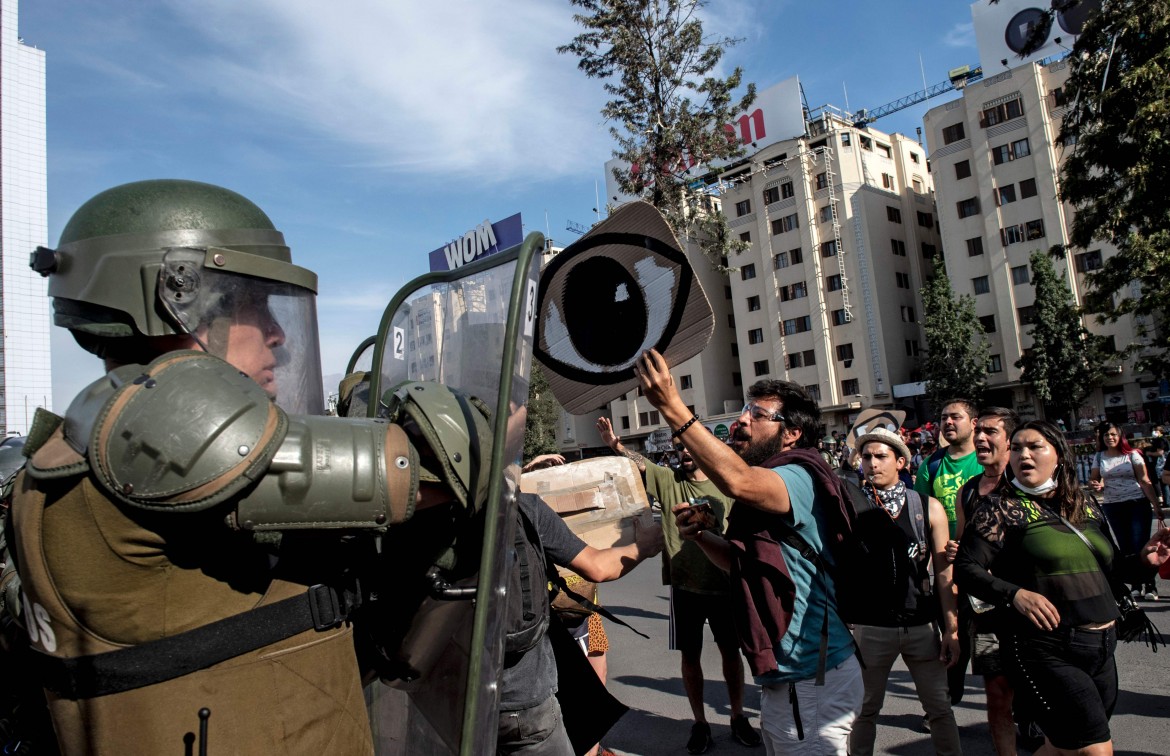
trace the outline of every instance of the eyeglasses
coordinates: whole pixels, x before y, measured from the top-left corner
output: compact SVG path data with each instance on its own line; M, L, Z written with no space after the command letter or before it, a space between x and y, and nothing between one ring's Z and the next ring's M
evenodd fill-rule
M740 414L749 413L753 420L767 420L784 423L788 423L788 419L780 412L749 403L743 407Z

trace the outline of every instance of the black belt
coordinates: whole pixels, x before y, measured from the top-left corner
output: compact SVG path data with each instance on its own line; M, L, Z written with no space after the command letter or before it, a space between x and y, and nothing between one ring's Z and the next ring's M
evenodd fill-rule
M73 700L93 698L149 686L192 673L312 629L323 631L339 626L361 602L358 591L339 591L329 586L317 584L309 588L305 593L240 613L176 635L114 651L80 657L60 658L37 652L34 658L44 688L60 697Z

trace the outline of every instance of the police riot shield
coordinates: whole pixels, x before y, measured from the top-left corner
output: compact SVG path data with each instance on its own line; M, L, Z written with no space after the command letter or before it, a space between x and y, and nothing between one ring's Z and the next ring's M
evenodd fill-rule
M486 754L495 753L499 679L503 657L504 613L499 601L505 586L513 533L535 325L535 314L542 235L533 232L519 246L449 272L426 274L403 288L386 309L374 344L370 369L367 416L385 415L386 400L402 381L436 381L484 401L491 410L493 435L488 500L479 512L427 510L386 534L382 545L383 573L378 587L373 658L378 679L368 685L366 692L377 753ZM367 351L359 348L353 367L359 367Z

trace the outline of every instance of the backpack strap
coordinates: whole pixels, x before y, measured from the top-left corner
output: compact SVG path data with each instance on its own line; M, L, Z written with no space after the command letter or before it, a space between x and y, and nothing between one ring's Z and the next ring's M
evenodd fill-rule
M554 587L554 591L560 591L586 609L596 613L611 621L626 627L643 638L649 639L649 636L641 632L609 611L604 607L570 589L564 579L554 567L549 572L549 581Z
M946 448L940 448L931 454L927 462L927 484L928 490L932 486L940 468L946 453Z
M909 513L912 530L916 539L919 544L927 544L926 535L929 531L929 509L920 493L908 487L906 490L907 500L906 506Z

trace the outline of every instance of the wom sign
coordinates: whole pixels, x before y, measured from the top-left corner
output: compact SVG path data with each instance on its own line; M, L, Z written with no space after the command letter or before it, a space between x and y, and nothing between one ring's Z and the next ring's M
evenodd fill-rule
M475 228L470 230L446 245L429 253L429 268L432 272L453 270L485 256L499 252L521 243L523 234L521 216L517 213L502 220L492 223L486 220Z

